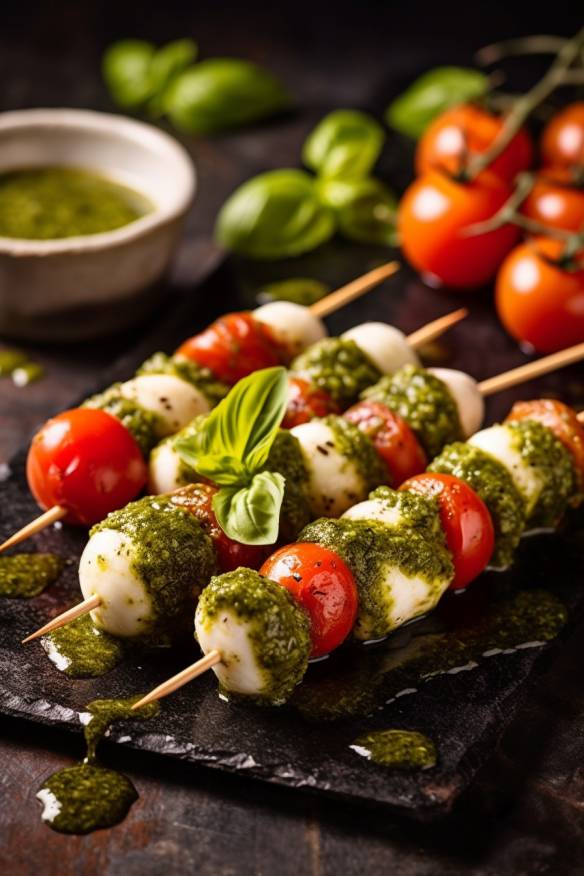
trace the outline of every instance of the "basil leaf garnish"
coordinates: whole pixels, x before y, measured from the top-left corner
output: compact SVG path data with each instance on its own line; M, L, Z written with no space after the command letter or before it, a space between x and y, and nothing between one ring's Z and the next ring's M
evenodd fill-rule
M165 90L169 87L172 81L195 61L198 54L198 45L189 38L176 40L165 45L156 52L151 62L149 73L151 92L153 96L149 105L150 113L161 114L163 107Z
M102 71L105 82L113 98L119 106L126 108L140 108L152 94L150 78L150 66L156 50L154 45L148 42L139 40L124 40L113 44L105 52L102 63Z
M481 97L487 92L489 85L488 77L479 71L472 69L450 66L432 69L421 76L390 104L385 113L386 122L396 130L413 138L419 138L432 120L447 109L458 104Z
M237 488L224 487L213 497L213 507L218 523L228 536L242 543L254 545L273 544L278 539L280 513L284 494L285 478L279 473L264 471L253 476L248 486Z
M322 201L335 210L339 233L350 239L365 243L387 245L396 245L396 234L395 223L397 207L397 199L385 185L375 178L369 177L364 179L348 180L326 180L319 183L319 193Z
M374 118L363 112L351 110L337 110L330 113L322 119L305 141L302 154L304 164L323 177L361 178L368 175L379 156L385 139L384 131Z
M260 305L274 301L288 301L308 307L325 297L331 290L330 286L318 280L304 277L298 277L274 282L264 286L257 293L256 300Z

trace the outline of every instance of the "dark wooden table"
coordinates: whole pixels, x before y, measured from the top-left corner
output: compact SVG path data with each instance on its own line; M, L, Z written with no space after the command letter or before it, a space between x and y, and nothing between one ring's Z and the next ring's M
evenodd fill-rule
M584 869L584 707L580 668L584 663L584 639L575 633L548 671L530 691L493 757L447 819L435 825L422 825L397 820L384 811L356 809L132 753L108 751L108 762L130 774L141 796L123 825L80 839L54 834L41 824L34 793L48 773L81 754L80 741L18 722L0 721L0 873L50 876L180 874L360 874L373 872L409 874L470 873L497 876L583 873ZM474 49L488 41L521 33L547 31L570 33L579 23L566 4L554 4L554 14L526 20L515 18L511 4L456 4L445 11L429 5L366 3L307 4L193 4L189 12L180 3L146 4L84 2L3 5L0 33L0 109L58 105L111 109L97 75L101 50L111 39L127 35L164 39L190 34L199 40L205 55L235 54L266 63L287 80L303 111L279 122L210 142L187 142L199 166L201 189L172 278L174 292L185 295L220 259L211 234L216 209L233 186L257 170L296 164L300 144L314 119L332 106L358 106L379 111L409 77L436 63L469 63ZM46 415L72 402L145 332L144 327L131 334L82 348L34 348L32 352L47 368L47 379L22 391L0 382L0 463L5 462ZM523 67L515 72L514 86L522 86ZM392 155L385 159L391 180Z

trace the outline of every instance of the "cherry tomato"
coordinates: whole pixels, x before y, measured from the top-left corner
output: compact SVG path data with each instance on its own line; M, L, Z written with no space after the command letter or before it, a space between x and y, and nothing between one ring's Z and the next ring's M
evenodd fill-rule
M494 547L494 531L490 513L481 498L463 481L451 475L426 472L416 476L403 484L400 489L415 492L422 495L435 497L438 501L440 517L448 548L452 556L455 570L455 576L449 588L456 590L464 588L485 569L492 555Z
M470 183L457 182L442 173L434 171L421 176L405 192L398 211L398 230L402 248L410 263L433 285L441 284L449 287L467 289L484 285L494 276L501 261L518 238L519 230L508 224L488 233L476 234L466 233L471 226L491 218L510 196L510 187L494 175L486 172Z
M547 227L556 228L577 232L584 226L584 188L571 185L572 175L568 169L560 167L544 169L537 176L533 187L521 206L521 212L526 216L539 222Z
M584 101L579 101L571 104L555 115L545 127L541 138L541 151L543 164L569 168L580 165L584 167Z
M405 420L380 402L366 400L358 403L345 412L344 417L355 425L371 439L377 452L389 470L392 486L397 487L405 480L425 470L428 463L426 456L414 433Z
M580 270L566 270L554 262L560 257L564 246L561 241L544 238L537 238L516 247L505 260L498 274L496 286L496 306L499 317L507 331L518 341L528 344L540 353L550 353L584 341L584 253L580 254Z
M198 483L189 485L173 492L170 497L172 502L187 510L195 516L211 539L215 549L218 568L221 573L234 570L241 566L256 569L263 563L270 550L267 546L246 545L232 539L221 529L212 507L212 499L219 488L206 484Z
M467 157L485 152L493 143L504 125L504 117L495 115L480 107L472 104L463 104L448 110L435 119L428 127L418 143L415 161L417 174L421 175L434 169L444 169L453 174L459 173L465 166ZM489 166L489 170L505 181L512 182L518 173L529 168L533 161L533 147L531 139L526 130L522 128L502 152Z
M311 656L319 657L329 653L341 644L353 629L358 609L358 594L353 575L342 559L331 550L312 543L297 543L283 547L270 556L260 569L260 573L285 587L306 611L310 619L313 646Z
M584 426L579 422L576 412L570 407L559 400L551 399L539 399L537 400L515 403L506 419L508 421L528 419L536 420L546 426L565 447L571 455L580 490L584 485Z
M176 353L210 369L218 379L232 385L254 371L282 364L284 354L270 334L267 328L255 320L249 312L240 312L225 315L214 322L209 328L184 342L178 349Z
M325 390L315 386L305 379L291 375L288 382L289 389L287 410L282 423L283 428L291 429L295 426L308 422L315 417L324 417L330 414L336 414L340 412L340 408Z
M27 478L30 489L40 506L46 509L58 505L67 509L66 522L77 525L88 526L104 519L108 513L122 507L137 496L146 483L147 467L139 447L131 434L114 416L97 409L76 408L62 413L46 422L33 438L27 458Z

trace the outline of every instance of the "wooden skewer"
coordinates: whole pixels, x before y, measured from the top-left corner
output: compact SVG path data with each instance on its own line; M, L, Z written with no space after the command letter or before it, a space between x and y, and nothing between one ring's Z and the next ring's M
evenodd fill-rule
M222 657L221 653L217 650L213 649L200 659L174 676L160 684L132 706L132 709L137 709L154 701L162 699L202 674L221 661Z
M465 308L460 308L429 323L407 336L407 341L412 348L417 349L439 337L449 329L468 315L468 310Z
M400 267L399 261L392 261L374 269L359 277L321 299L310 307L310 312L319 317L326 316L339 309L390 277L398 271Z
M64 518L67 514L67 510L61 506L57 505L49 509L18 531L8 538L5 542L0 545L0 553L36 534L56 522Z
M584 358L584 342L539 359L483 381L477 385L483 397L489 396L566 366Z
M24 639L21 644L27 643L59 628L81 616L99 607L101 603L101 597L97 595L93 595L64 612Z

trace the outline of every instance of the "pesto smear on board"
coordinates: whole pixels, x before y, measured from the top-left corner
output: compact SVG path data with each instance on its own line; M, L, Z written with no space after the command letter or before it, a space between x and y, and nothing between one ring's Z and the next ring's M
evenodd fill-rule
M14 598L30 598L38 595L48 586L57 580L63 568L63 562L58 556L51 554L18 554L0 557L0 596Z
M15 349L5 348L0 351L0 377L11 377L14 384L19 387L25 386L40 379L44 376L44 371L41 365L29 359L26 353Z
M72 834L86 834L98 829L111 827L123 820L134 802L139 798L131 781L121 773L101 766L97 761L96 755L97 747L114 721L136 719L140 720L152 718L159 714L160 708L158 703L151 703L135 711L130 707L142 697L138 695L128 699L110 700L96 700L88 704L85 723L84 734L88 753L82 763L57 771L46 780L36 794L43 805L41 819L57 832Z
M396 729L373 731L358 737L350 747L356 753L378 764L395 769L427 769L436 765L437 759L436 748L432 740L420 732Z
M98 677L112 670L122 659L126 652L122 639L114 637L96 627L88 613L41 638L41 643L47 655L56 668L73 678Z
M37 168L16 170L0 174L0 237L35 240L51 240L110 231L125 226L152 211L153 206L145 196L100 174L73 167L41 167Z

